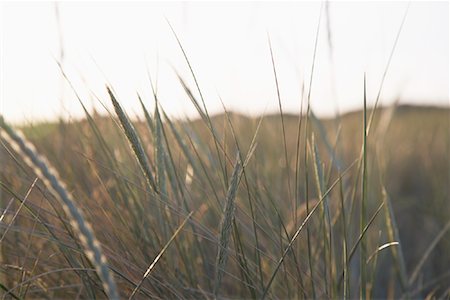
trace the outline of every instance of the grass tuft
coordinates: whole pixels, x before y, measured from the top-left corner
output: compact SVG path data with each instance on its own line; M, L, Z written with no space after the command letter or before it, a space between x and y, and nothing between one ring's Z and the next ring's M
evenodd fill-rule
M59 198L65 212L70 218L70 223L77 233L85 249L85 254L94 265L97 272L103 284L104 289L110 299L120 299L118 294L115 282L109 271L107 261L102 252L100 244L94 235L91 225L85 219L80 209L76 206L75 201L69 193L65 185L60 178L56 170L52 168L47 160L39 155L33 145L26 140L20 133L16 133L4 120L2 116L0 116L1 137L14 148L15 151L21 155L24 161L38 176L55 197Z

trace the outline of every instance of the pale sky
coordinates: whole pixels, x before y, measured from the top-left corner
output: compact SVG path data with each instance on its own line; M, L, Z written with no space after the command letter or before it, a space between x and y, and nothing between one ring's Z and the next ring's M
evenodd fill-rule
M147 74L147 68L158 87L158 93L162 106L171 115L196 117L195 110L177 80L173 68L177 70L194 89L194 83L175 38L165 19L169 20L180 38L196 74L210 112L222 112L219 95L229 110L252 114L277 111L278 105L267 35L271 38L279 79L283 108L290 112L299 112L302 81L308 86L316 31L322 2L62 2L58 3L60 27L57 22L55 4L48 2L1 2L1 88L0 111L7 120L14 122L55 119L59 115L66 117L82 117L81 107L63 79L55 61L59 59L61 44L64 51L63 67L87 107L94 105L103 113L102 105L91 95L96 94L107 107L111 107L105 89L105 83L109 82L117 93L118 98L130 115L141 114L136 92L142 94L148 107L152 108L153 100ZM325 116L360 108L362 104L364 71L367 75L369 104L374 102L383 72L408 3L404 2L330 2L328 19L323 12L310 104L318 115ZM449 2L418 2L412 1L386 80L382 95L382 103L389 104L399 97L402 103L449 105ZM330 55L327 26L329 20L333 50Z

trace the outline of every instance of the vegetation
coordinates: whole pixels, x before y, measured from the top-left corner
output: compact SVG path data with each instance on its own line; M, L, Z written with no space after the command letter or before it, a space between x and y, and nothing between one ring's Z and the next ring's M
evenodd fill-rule
M105 116L89 112L79 98L86 117L79 121L37 124L23 127L25 138L0 117L1 146L0 151L0 287L3 299L46 298L80 298L85 299L112 298L192 298L197 299L264 298L415 298L450 297L450 218L450 160L450 108L396 106L382 108L377 106L393 51L389 58L373 108L366 108L366 88L361 83L361 102L365 109L330 119L318 119L310 108L313 63L308 93L302 97L297 116L284 113L273 54L272 63L280 113L252 118L227 111L225 106L222 114L211 116L185 52L179 44L194 78L196 92L179 76L180 83L200 116L195 120L177 120L169 118L154 91L154 111L149 111L149 100L138 97L144 118L132 120L123 109L112 88L106 87L114 110Z
M152 298L316 298L390 297L420 298L430 295L448 297L450 254L449 214L449 109L403 106L377 109L363 148L363 111L350 113L334 119L319 120L312 115L283 115L283 124L280 114L253 118L225 111L222 115L210 116L204 112L200 120L170 120L160 106L150 114L143 105L145 120L130 121L111 92L118 118L86 114L86 119L71 123L45 124L22 128L31 142L59 173L58 181L65 182L67 192L98 240L121 297ZM1 288L5 298L102 298L107 295L103 276L84 245L84 241L64 203L52 187L8 137L8 125L2 121L1 222ZM366 215L365 222L360 221L364 210ZM367 120L373 111L366 110ZM365 208L360 207L364 197Z

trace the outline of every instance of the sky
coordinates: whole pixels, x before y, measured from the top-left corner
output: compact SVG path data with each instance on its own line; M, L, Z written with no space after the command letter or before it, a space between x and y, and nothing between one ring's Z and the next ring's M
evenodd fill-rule
M154 105L150 81L155 85L161 105L171 115L177 117L197 117L195 110L177 79L177 71L195 91L195 83L169 24L173 26L188 56L210 113L223 111L221 99L228 109L252 115L278 111L278 100L270 53L269 38L272 46L278 79L283 111L298 113L300 106L302 90L307 94L310 82L316 32L321 17L311 92L311 108L320 116L329 116L361 108L363 101L363 78L366 73L369 106L374 102L401 23L409 2L312 2L58 2L0 2L0 38L1 44L0 63L0 112L9 122L27 122L39 120L53 120L61 116L65 118L77 118L83 116L82 108L58 66L58 61L85 105L90 109L94 106L101 114L112 108L104 85L112 86L122 104L131 116L141 114L137 94L141 95L150 110ZM421 2L411 1L386 78L381 95L381 104L390 105L400 98L400 103L449 106L449 2Z

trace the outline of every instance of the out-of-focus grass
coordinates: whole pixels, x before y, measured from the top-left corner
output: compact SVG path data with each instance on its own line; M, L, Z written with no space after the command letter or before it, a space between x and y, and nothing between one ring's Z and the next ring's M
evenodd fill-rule
M154 180L154 187L143 174L141 165L115 117L86 116L85 120L69 123L45 123L22 128L26 136L55 167L98 238L122 297L129 297L134 290L136 298L213 298L215 293L221 298L303 298L360 297L360 263L359 250L362 172L358 167L363 139L363 115L361 111L345 114L338 119L310 120L310 134L301 133L297 146L298 116L283 114L283 129L279 114L255 118L229 112L192 121L168 120L162 106L153 115L147 111L146 119L132 121ZM365 288L367 297L402 297L421 298L433 293L439 296L449 296L450 234L442 231L450 219L449 110L445 108L401 106L378 109L366 145L366 225L370 224L364 235L366 265ZM0 244L0 288L5 298L92 298L105 296L101 282L83 250L60 203L47 190L40 179L33 185L36 175L25 164L23 158L3 140L0 149L0 196L1 234L6 233ZM296 153L307 160L309 175L306 182L303 159L296 161ZM223 242L223 219L227 219L228 243ZM238 181L233 171L236 165L244 167ZM422 258L426 258L415 277L411 278ZM231 186L234 212L229 211ZM433 249L428 247L442 233ZM218 255L225 255L229 259L217 261ZM306 227L310 240L309 252ZM388 232L394 226L396 234ZM309 202L306 209L306 190Z

